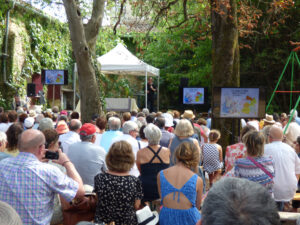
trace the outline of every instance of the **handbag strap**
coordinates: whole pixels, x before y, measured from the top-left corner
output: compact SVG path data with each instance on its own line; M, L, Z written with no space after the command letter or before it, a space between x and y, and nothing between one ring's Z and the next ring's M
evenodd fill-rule
M252 162L264 172L272 179L273 179L273 177L271 173L265 169L262 165L252 158L253 157L248 156L247 159L248 159Z

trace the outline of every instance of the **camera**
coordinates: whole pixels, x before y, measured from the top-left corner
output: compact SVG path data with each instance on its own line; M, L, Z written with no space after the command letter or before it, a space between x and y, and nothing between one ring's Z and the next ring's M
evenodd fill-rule
M47 150L45 156L46 159L57 160L59 157L59 153L58 152L54 152L49 150Z

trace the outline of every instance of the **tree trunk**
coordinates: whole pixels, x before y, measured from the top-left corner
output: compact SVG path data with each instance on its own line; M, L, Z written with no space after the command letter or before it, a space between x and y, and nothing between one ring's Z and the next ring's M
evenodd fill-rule
M239 54L238 34L237 21L237 7L236 0L211 0L212 35L212 88L217 87L240 87ZM224 149L228 144L232 143L237 136L238 127L240 124L238 119L217 119L213 116L212 127L220 130L222 134L222 138L220 139L220 143ZM212 107L214 107L214 102L212 102ZM214 96L214 89L212 93Z
M93 11L92 18L86 26L86 28L84 28L79 8L75 1L76 0L63 0L68 20L71 39L72 42L73 52L77 64L79 81L81 118L83 122L90 122L93 115L96 114L101 114L102 109L101 108L100 96L98 84L96 79L95 72L92 61L92 55L95 54L91 51L91 47L94 52L94 48L102 21L104 10L104 0L94 0Z

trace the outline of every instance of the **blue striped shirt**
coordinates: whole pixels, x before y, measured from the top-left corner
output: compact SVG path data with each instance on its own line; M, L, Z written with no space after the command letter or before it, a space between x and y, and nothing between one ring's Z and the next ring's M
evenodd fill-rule
M78 183L64 174L55 166L45 163L40 162L32 153L21 152L18 156L5 159L0 162L0 200L9 204L17 211L21 218L24 225L44 225L49 224L53 213L54 197L56 193L61 194L67 201L71 201L75 196L79 187Z

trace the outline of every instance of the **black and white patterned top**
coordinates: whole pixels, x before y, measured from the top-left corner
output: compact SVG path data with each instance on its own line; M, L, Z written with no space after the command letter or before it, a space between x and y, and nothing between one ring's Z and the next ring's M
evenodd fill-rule
M103 222L108 223L114 221L116 225L134 225L138 224L134 207L135 200L142 199L143 195L141 183L139 179L133 176L120 176L114 175L107 173L102 173L95 176L95 191L97 195L98 199L95 216L95 223Z
M219 169L221 169L223 164L220 162L219 155L219 151L217 147L217 144L208 144L208 143L203 145L203 151L202 149L203 159L203 166L204 170L210 174L218 170Z

